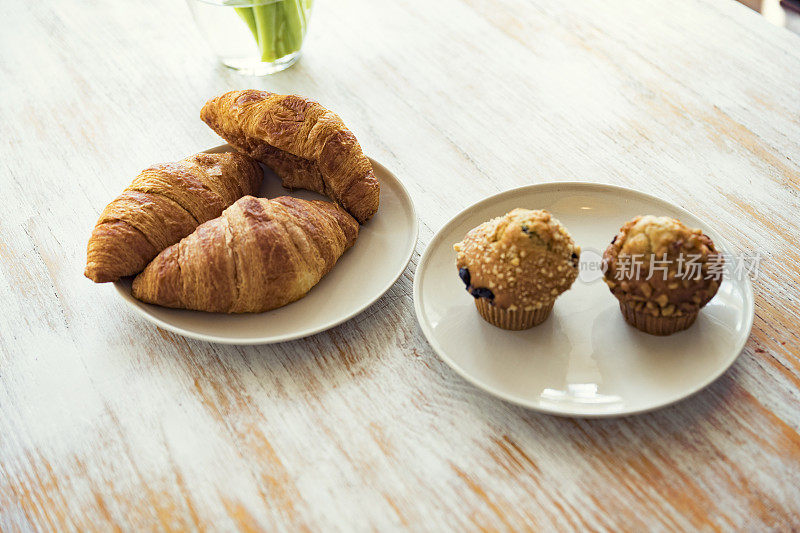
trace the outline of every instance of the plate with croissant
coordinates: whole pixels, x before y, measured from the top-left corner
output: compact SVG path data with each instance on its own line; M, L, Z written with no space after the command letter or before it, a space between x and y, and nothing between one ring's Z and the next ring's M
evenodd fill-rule
M126 189L103 210L88 242L85 276L98 283L112 282L120 296L139 314L159 327L185 336L212 342L235 344L263 344L292 340L321 332L354 317L381 297L403 273L416 245L418 226L412 202L402 183L382 165L366 156L353 134L336 114L309 98L252 90L233 91L207 101L201 112L201 119L228 143L174 162L157 164L141 172Z

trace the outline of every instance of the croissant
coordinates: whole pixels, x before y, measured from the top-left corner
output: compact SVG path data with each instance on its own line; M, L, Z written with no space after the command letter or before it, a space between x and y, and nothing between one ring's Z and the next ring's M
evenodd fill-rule
M133 280L132 295L142 301L167 307L230 313L260 312L280 307L301 298L331 269L342 254L353 245L358 235L359 225L347 212L330 202L305 200L284 196L270 200L245 196L224 211L220 217L201 224L196 231L161 253Z
M378 209L380 187L369 160L364 154L355 137L338 116L318 103L296 95L281 95L255 90L244 90L226 93L207 102L201 112L201 118L216 132L237 149L257 159L271 168L282 180L284 187L308 189L326 195L341 205L361 223L372 217Z
M201 223L219 216L223 210L244 195L253 194L257 191L263 176L258 163L245 155L234 153L211 154L201 153L177 162L156 165L145 170L114 200L104 209L89 239L85 275L96 282L107 282L138 273L161 251L192 232Z

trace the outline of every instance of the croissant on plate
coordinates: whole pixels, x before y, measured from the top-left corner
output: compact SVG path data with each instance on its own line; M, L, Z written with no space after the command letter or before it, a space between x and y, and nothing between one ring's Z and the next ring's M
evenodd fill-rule
M369 160L364 154L355 137L338 116L318 103L296 95L280 95L258 90L231 91L208 101L201 111L201 118L216 132L238 150L255 158L271 168L282 180L284 187L308 189L326 195L342 206L361 223L372 217L378 209L380 187Z
M243 196L256 193L263 177L261 169L256 161L245 155L234 153L207 154L201 153L177 162L155 165L145 170L114 200L103 211L93 231L88 244L85 275L96 282L108 282L140 272L159 252L188 235L201 223L219 216L224 209Z
M220 217L201 224L196 231L159 254L133 281L132 292L134 297L142 301L167 307L230 313L260 312L280 307L303 297L334 265L343 253L353 245L358 235L359 225L348 213L331 202L306 200L285 196L269 200L246 195L224 211Z

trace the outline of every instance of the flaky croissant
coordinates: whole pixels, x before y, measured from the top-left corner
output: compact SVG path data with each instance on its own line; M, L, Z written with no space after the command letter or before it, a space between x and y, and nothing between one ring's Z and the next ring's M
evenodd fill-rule
M201 153L177 162L156 165L145 170L114 200L103 211L93 231L88 244L85 275L96 282L108 282L140 272L159 252L188 235L201 223L219 216L223 210L244 195L255 194L261 182L263 174L257 162L245 155L234 153L209 154Z
M270 200L246 196L225 210L220 217L200 225L195 232L163 251L133 280L132 295L139 300L167 307L230 313L261 312L282 306L301 298L329 271L344 252L354 244L360 226L347 212L330 202L305 200L284 196Z
M281 95L255 90L243 90L230 92L209 100L201 110L201 118L216 132L238 150L257 159L274 170L287 188L304 188L326 195L341 205L362 224L378 210L380 187L369 160L364 154L355 137L338 116L318 103L296 95Z

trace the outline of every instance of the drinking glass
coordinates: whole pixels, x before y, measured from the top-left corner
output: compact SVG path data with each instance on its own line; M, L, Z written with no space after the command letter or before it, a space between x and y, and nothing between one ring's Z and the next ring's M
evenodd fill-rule
M299 59L310 18L313 0L186 0L198 27L222 63L246 75L265 75L281 71L289 67Z

